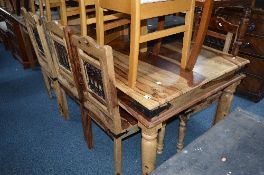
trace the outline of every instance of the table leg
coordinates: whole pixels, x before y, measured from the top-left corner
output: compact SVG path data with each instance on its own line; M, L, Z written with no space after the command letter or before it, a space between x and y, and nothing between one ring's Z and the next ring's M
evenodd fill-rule
M162 124L159 125L152 128L147 128L144 126L139 124L140 129L141 127L142 137L141 149L142 153L142 174L145 175L149 174L155 169L156 159L157 141L158 130L162 127Z
M180 115L179 120L180 118L179 129L178 141L177 146L177 152L179 152L183 149L184 145L184 140L186 132L186 129L187 123L189 119L189 116L191 115L187 114L188 115L182 114L184 115Z
M236 88L240 83L240 81L239 81L235 83L234 83L223 90L223 92L221 96L220 97L217 108L215 116L213 125L220 121L221 120L226 116L227 116L230 111L231 104L233 99L233 95L236 89Z
M166 127L166 123L165 125L164 123L158 134L158 141L157 150L157 154L162 154L164 146L164 139Z

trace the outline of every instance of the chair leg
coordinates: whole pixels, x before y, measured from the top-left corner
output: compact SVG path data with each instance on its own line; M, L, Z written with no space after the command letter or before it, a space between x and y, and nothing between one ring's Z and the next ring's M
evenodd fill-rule
M61 3L60 8L60 15L61 21L60 21L62 25L66 26L67 24L67 18L66 9L67 11L66 6L66 2L63 0L61 0L60 3Z
M163 124L163 125L158 134L158 138L157 151L158 154L162 154L164 146L164 139L166 128L166 124Z
M82 1L79 1L80 14L81 26L81 35L83 36L87 36L87 22L86 9L84 0L80 0Z
M46 16L48 22L50 22L52 20L51 9L49 0L45 0L45 4Z
M147 20L143 20L142 22L141 20L141 35L144 35L148 33L147 24ZM147 52L147 42L143 42L145 43L141 43L140 46L140 52L142 53Z
M57 98L57 100L59 108L61 115L63 115L64 119L67 120L69 119L69 115L68 108L67 100L65 92L60 86L58 81L54 81L53 84L54 84L54 88Z
M84 108L81 104L81 113L83 129L84 135L88 148L91 149L93 148L93 143L92 126L92 122L91 113L88 111L84 111Z
M157 41L153 48L153 54L157 56L159 54L162 41L162 38L158 39L157 40ZM158 23L157 30L160 31L158 30L162 30L164 29L165 17L163 16L159 17L158 18Z
M104 19L103 21L104 17L103 17L104 15L103 8L101 8L99 4L99 0L97 0L95 1L96 13L96 29L97 43L102 46L103 46L105 42L104 39Z
M49 78L43 70L42 69L42 73L45 85L48 95L49 98L52 98L51 90L51 86L50 79Z
M63 116L65 120L68 120L69 118L69 113L68 108L67 97L65 92L63 88L60 88L61 93L62 97L62 106Z
M183 42L182 55L181 64L181 68L185 69L187 67L189 56L191 44L192 34L193 23L194 9L194 4L191 9L186 13L185 20L185 25L187 26L187 30L184 33ZM195 1L191 2L194 3L195 3Z
M128 86L131 88L134 88L136 84L137 74L138 61L139 49L140 31L140 11L137 9L140 9L140 5L139 1L134 2L136 3L132 3L131 10L131 26L130 47L129 66L128 82Z
M121 144L122 140L120 136L119 138L114 138L114 152L115 168L115 173L116 175L120 175L121 173L122 155L122 142Z
M186 132L186 128L189 117L189 115L180 115L179 119L180 119L179 129L179 133L177 147L177 152L179 152L183 149L184 145L184 140Z

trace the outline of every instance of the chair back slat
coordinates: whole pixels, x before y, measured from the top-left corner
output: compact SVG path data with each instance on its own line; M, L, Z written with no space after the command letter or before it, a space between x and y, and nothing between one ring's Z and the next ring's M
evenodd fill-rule
M80 67L83 78L84 85L84 94L89 103L88 107L99 119L109 130L115 134L121 133L121 121L119 112L119 108L116 90L114 68L113 61L112 48L109 46L100 46L91 38L87 36L81 37L74 35L71 38L72 45L76 48L77 53L74 59L79 59Z

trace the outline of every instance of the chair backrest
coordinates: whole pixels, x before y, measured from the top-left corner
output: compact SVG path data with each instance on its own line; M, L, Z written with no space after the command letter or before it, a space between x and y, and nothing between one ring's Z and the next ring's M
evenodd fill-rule
M110 46L100 46L91 38L87 36L81 37L74 35L71 38L71 43L75 51L73 55L75 60L79 60L80 70L83 79L84 85L84 90L83 88L85 98L87 99L89 103L87 106L91 112L95 114L104 125L114 134L118 134L122 131L121 126L121 120L119 110L119 106L117 96L115 80L114 67L112 49Z
M233 24L225 20L224 18L220 17L212 17L211 19L211 23L209 26L210 29L210 25L211 26L219 31L217 32L209 29L207 33L208 36L211 37L219 39L223 41L223 52L228 53L230 49L231 45L235 39L238 31L239 25ZM205 40L205 44L208 40L206 38ZM209 39L210 41L210 38Z
M239 26L238 24L234 24L228 21L222 17L217 16L216 17L214 13L210 21L208 30L206 34L207 35L204 42L205 45L211 47L221 50L221 48L223 52L228 53L230 49L231 45L236 38ZM194 31L194 36L197 36L196 33L200 23L200 14L201 14L199 10L197 10Z
M64 30L65 27L57 23L52 21L50 22L43 20L45 26L47 37L49 41L49 45L50 47L51 53L57 73L58 77L58 81L72 93L75 97L79 98L78 95L76 87L76 83L75 83L71 65L69 57L69 53L66 41L65 39Z
M22 13L25 20L27 29L33 46L38 59L38 61L42 68L43 68L48 72L55 78L56 76L54 65L50 52L46 38L42 23L40 21L38 16L30 12L27 12L25 8L22 8Z

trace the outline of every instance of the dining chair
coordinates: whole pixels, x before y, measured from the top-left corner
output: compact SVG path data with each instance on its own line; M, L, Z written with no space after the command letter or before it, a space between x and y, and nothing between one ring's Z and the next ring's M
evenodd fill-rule
M96 24L96 15L98 15L94 13L94 15L92 16L88 16L87 13L86 7L92 6L94 11L95 12L95 1L93 0L77 0L79 1L80 11L80 17L81 23L80 21L81 30L81 34L82 36L86 36L88 34L88 30L87 26L92 24ZM124 26L130 23L130 19L127 19L127 17L125 14L119 13L112 13L108 11L106 15L103 15L103 16L102 20L105 22L109 22L103 26L105 26L105 31L108 31L112 29L117 28L121 26ZM119 36L122 34L123 30L116 30L118 31L114 32L110 35L106 36L106 42L104 43L107 43L111 41L117 37L114 36ZM119 35L118 33L119 31Z
M205 40L205 45L210 46L208 47L212 46L211 43L215 41L214 38L218 39L216 42L220 40L220 42L222 41L221 46L223 42L223 50L221 50L225 53L227 53L229 52L232 46L233 41L237 38L237 34L239 26L235 24L233 24L221 17L213 17L211 20L211 25L215 25L218 30L218 32L217 32L213 30L208 30L207 32L207 36ZM234 47L232 48L233 50L234 48ZM206 44L207 43L209 44Z
M25 8L22 8L22 15L23 15L30 38L31 41L40 65L44 80L47 91L50 98L52 97L51 89L54 88L56 95L57 93L57 85L56 81L57 75L54 66L52 58L50 54L47 41L46 41L44 32L43 27L39 20L38 16L34 15L30 12L27 12Z
M109 135L113 138L114 142L115 174L121 174L121 157L122 139L138 131L138 127L137 122L132 116L119 106L118 101L115 78L113 56L112 50L110 46L99 46L92 38L88 36L80 37L76 35L72 35L69 37L73 54L73 60L75 61L78 72L78 75L83 83L82 89L85 100L83 102L84 110L87 110L90 117ZM89 121L89 118L85 119Z
M67 5L67 1L63 0L45 0L46 8L46 13L47 21L51 21L52 20L51 9L52 6L55 6L59 7L60 14L60 18L59 22L63 25L78 26L80 26L80 32L82 36L84 36L88 35L88 26L96 23L95 12L95 1L93 0L74 0L69 2L74 3L74 6L71 6ZM105 15L103 19L105 21L112 21L106 25L106 31L108 31L114 28L116 28L129 24L130 22L131 21L126 18L122 18L126 15L119 13L112 13ZM116 38L124 33L124 30L120 29L115 31L106 36L106 41L109 42ZM90 32L89 35L93 35Z
M218 39L223 42L223 52L228 53L229 51L232 55L237 56L248 26L248 23L251 12L250 8L255 2L251 0L246 0L240 1L236 0L230 1L232 0L218 0L214 2L212 17L209 24L209 29L206 35L208 36L204 43L210 44L210 42L215 42L214 38ZM200 21L201 13L204 4L204 0L196 0L196 5L197 9L195 15L195 25L194 36L196 36L196 30L199 25ZM221 16L221 11L225 11L225 9L229 10L240 11L241 15L239 20L231 20L227 17ZM231 47L231 52L230 50Z
M63 112L65 119L69 119L68 103L67 102L66 93L71 97L79 104L82 109L83 99L80 90L79 84L75 80L79 78L73 73L74 67L71 61L70 56L71 52L70 51L71 48L67 45L67 42L64 33L64 28L66 27L52 21L48 22L44 19L42 19L46 30L46 35L48 39L52 57L54 61L55 70L56 70L59 87L60 91L62 95L62 106ZM84 136L87 143L89 149L93 148L92 147L92 138L88 132L84 130ZM81 109L81 119L82 123L86 128L90 126L90 123L88 123L82 118L86 115ZM86 118L90 118L87 115Z
M48 23L44 18L43 21L46 32L46 35L49 42L49 46L51 53L52 58L54 62L54 66L56 71L57 77L59 84L60 90L62 94L63 99L62 103L62 107L65 119L69 118L68 106L65 91L78 102L79 98L75 83L74 81L68 54L68 51L63 31L63 27L59 24L52 21Z
M57 74L52 56L51 55L49 47L49 44L46 38L45 31L43 25L38 16L30 12L27 12L25 8L22 8L22 13L26 23L27 30L29 34L33 47L39 62L44 79L45 84L49 97L52 97L51 89L54 89L58 104L60 113L64 116L63 102L63 95L60 89Z
M139 45L142 43L172 35L178 33L184 33L182 53L181 66L184 70L187 67L190 51L192 33L193 19L195 4L195 0L137 0L133 1L129 0L96 0L97 22L97 40L100 45L104 45L104 28L103 21L101 20L105 9L107 9L127 14L131 16L130 48L129 67L128 84L131 88L135 87L137 75L137 70L139 50ZM147 33L147 31L143 31L142 28L141 22L148 19L177 13L179 12L185 13L185 23L182 25L162 30L156 31L151 33Z

